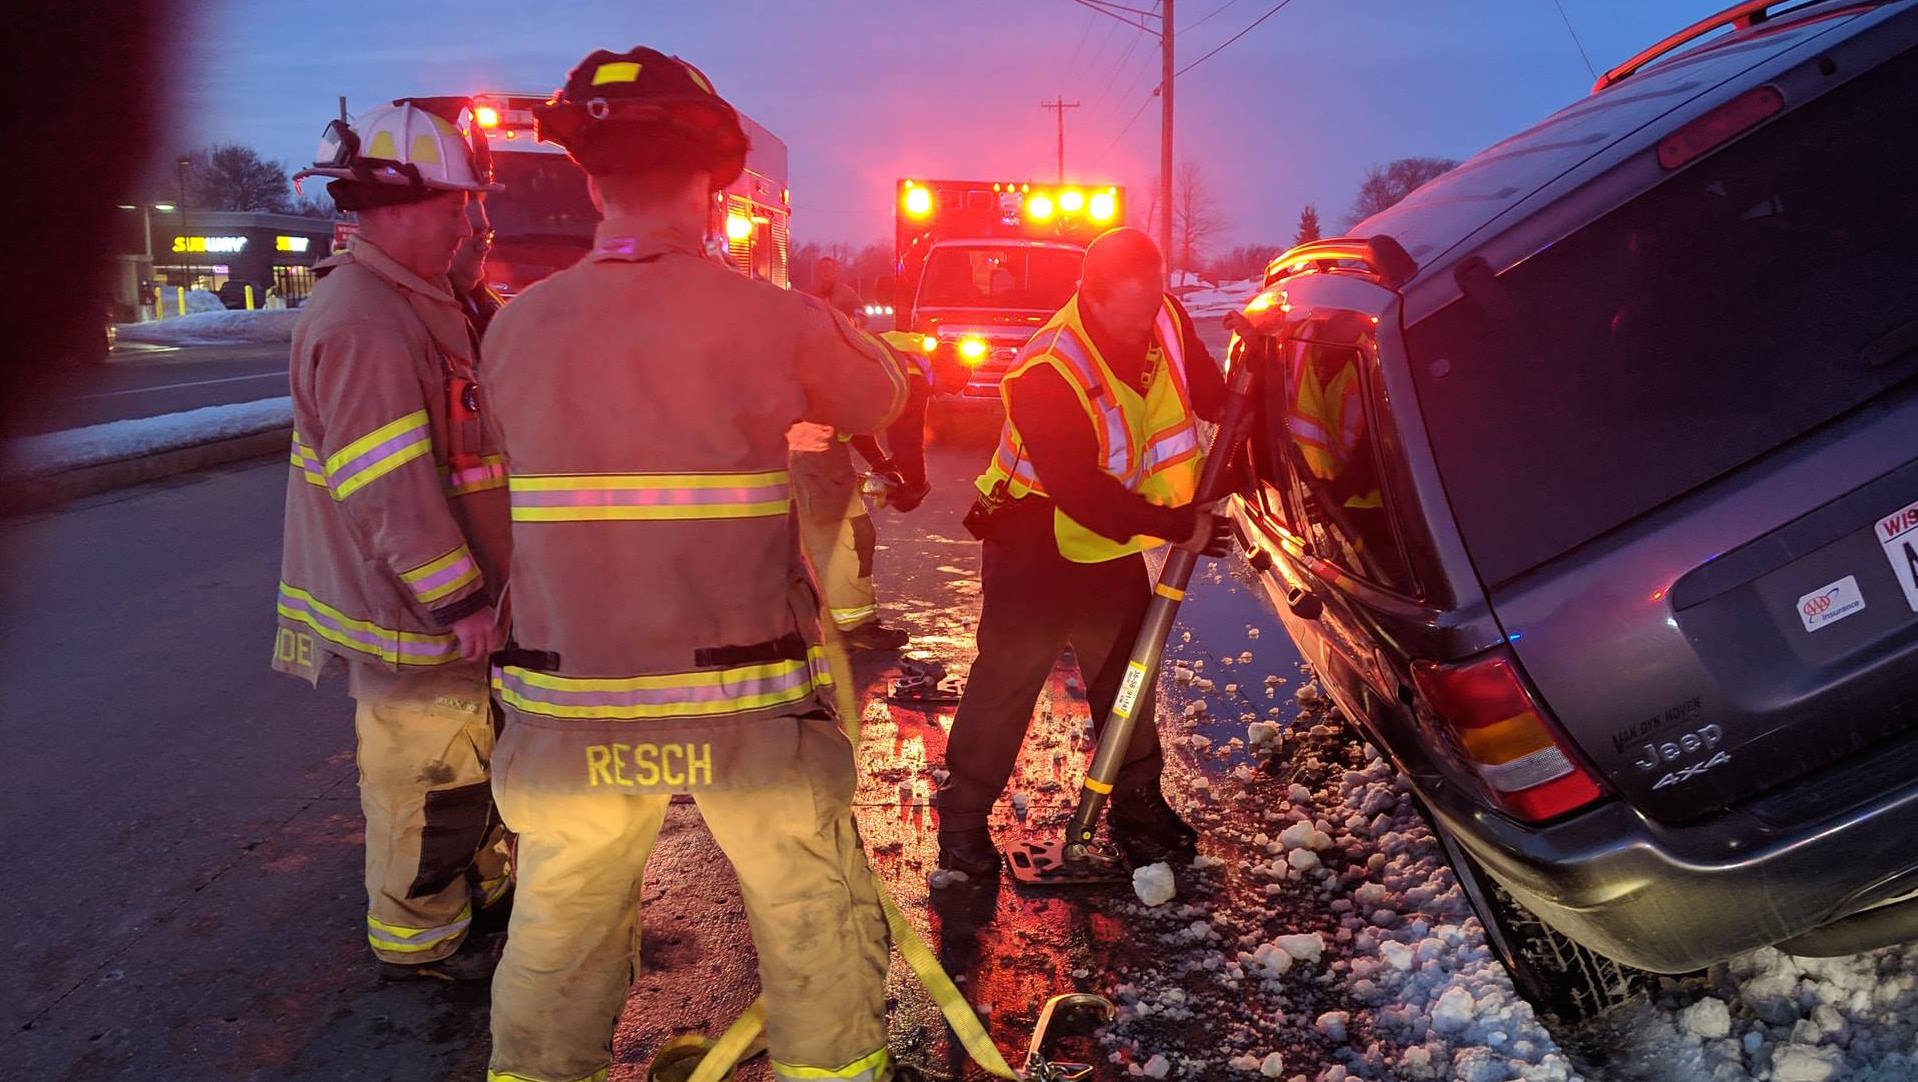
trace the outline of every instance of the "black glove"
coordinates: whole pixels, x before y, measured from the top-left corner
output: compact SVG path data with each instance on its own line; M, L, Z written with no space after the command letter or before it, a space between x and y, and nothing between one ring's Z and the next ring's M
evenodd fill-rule
M921 482L918 486L902 486L888 496L886 505L894 510L903 513L909 512L917 508L931 491L930 483Z

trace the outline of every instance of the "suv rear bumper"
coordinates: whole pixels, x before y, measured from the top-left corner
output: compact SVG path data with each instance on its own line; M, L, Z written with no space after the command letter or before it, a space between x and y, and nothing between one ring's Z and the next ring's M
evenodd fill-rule
M1804 936L1808 949L1821 940L1809 933L1918 891L1918 771L1904 770L1900 786L1851 786L1853 773L1883 776L1896 765L1881 758L1809 780L1825 792L1869 792L1873 798L1819 818L1787 823L1768 813L1763 800L1693 824L1674 826L1649 822L1617 800L1559 823L1532 829L1485 811L1468 792L1428 776L1419 779L1421 793L1436 818L1521 904L1562 933L1615 960L1648 971L1671 974L1696 971L1740 953ZM1880 910L1871 921L1848 922L1896 942L1909 937L1918 913L1909 903ZM1884 944L1857 941L1855 935L1846 944L1853 950ZM1918 758L1918 748L1907 746L1895 759Z

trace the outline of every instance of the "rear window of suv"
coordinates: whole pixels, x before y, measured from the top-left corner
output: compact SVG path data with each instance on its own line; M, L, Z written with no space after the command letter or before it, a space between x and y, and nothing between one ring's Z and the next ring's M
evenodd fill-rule
M1471 300L1457 301L1408 331L1419 398L1449 496L1482 579L1500 583L1693 489L1866 402L1910 370L1884 355L1918 326L1918 54L1911 51L1698 162L1502 276L1506 318Z

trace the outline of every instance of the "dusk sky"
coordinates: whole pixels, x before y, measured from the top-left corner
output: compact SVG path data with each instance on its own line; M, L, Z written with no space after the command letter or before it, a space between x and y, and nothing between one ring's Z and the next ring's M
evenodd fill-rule
M306 162L341 93L353 111L399 95L509 89L549 92L591 48L649 44L700 65L729 100L784 139L790 150L796 238L860 243L891 237L893 180L904 175L1052 180L1056 170L1054 115L1039 104L1058 95L1083 105L1066 113L1068 178L1127 184L1142 216L1158 162L1157 41L1069 0L946 0L672 3L331 0L324 4L202 2L183 25L175 56L177 142L240 141L295 168ZM1413 154L1463 158L1588 92L1592 78L1553 0L1295 0L1176 82L1176 155L1205 169L1226 225L1210 247L1289 242L1301 205L1316 203L1329 228L1339 226L1367 165ZM1724 4L1725 0L1560 0L1598 71ZM1274 7L1275 0L1179 0L1175 9L1180 66L1198 59Z

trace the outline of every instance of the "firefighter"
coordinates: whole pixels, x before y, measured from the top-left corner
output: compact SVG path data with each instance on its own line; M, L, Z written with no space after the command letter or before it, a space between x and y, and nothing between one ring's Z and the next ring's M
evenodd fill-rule
M476 346L494 316L504 303L503 299L483 281L485 264L493 246L494 234L483 195L476 195L469 200L466 213L472 234L463 241L455 255L449 275L456 295L469 325Z
M405 101L327 127L316 163L295 177L323 176L339 210L357 212L361 229L341 253L316 266L317 283L295 328L289 369L296 432L287 497L275 667L317 683L323 671L343 662L356 706L357 754L366 831L367 937L385 976L461 980L486 978L493 960L482 948L462 950L479 908L504 903L509 881L488 767L494 739L484 660L500 644L495 607L508 559L509 528L503 467L476 412L472 373L473 343L446 275L456 249L469 232L466 201L493 186L455 124Z
M854 289L840 280L838 263L833 257L825 256L817 260L813 293L850 319L859 316L860 297Z
M879 1081L891 1077L883 1015L888 942L881 904L851 813L855 755L831 707L815 594L796 546L786 432L797 421L868 433L894 420L921 425L924 399L905 359L813 298L739 276L701 256L713 195L742 172L746 141L736 113L693 66L648 48L590 54L535 114L540 139L563 146L584 171L603 218L587 257L531 287L498 314L485 338L487 400L512 472L514 634L529 663L496 668L493 683L507 716L494 792L518 840L517 895L510 936L493 988L491 1079L560 1082L607 1077L613 1031L634 974L640 879L673 794L690 794L740 880L760 962L769 1049L776 1078Z
M890 458L871 437L812 430L796 434L791 466L802 546L827 606L829 618L853 650L896 651L909 643L908 632L881 623L873 577L877 535L851 452L856 449L894 494L889 502L898 510L911 510L927 495L922 461L908 456L904 468ZM838 263L831 257L818 259L813 293L835 310L860 323L858 294L838 278Z
M1161 290L1165 271L1157 247L1143 231L1126 228L1105 232L1085 252L1079 291L1028 343L1001 383L1007 415L995 454L977 484L981 497L966 523L983 541L979 649L951 729L937 802L941 866L977 875L995 870L1001 860L987 829L987 815L1009 780L1038 696L1063 648L1070 644L1084 681L1095 726L1104 726L1152 592L1142 552L1166 539L1197 551L1215 551L1224 524L1209 509L1191 505L1202 463L1194 416L1215 420L1224 400L1223 379L1183 308ZM1111 836L1137 864L1190 852L1196 835L1165 802L1160 787L1162 760L1147 687L1141 696L1145 706L1108 805Z

